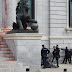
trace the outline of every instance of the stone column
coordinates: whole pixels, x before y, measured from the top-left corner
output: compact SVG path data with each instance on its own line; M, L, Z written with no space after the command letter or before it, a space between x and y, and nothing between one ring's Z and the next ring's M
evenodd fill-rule
M0 29L2 26L2 0L0 0Z
M9 28L12 28L12 23L15 22L16 22L16 10L17 0L3 0L3 27L5 27L5 26Z
M7 20L7 25L8 27L12 27L12 23L15 22L16 22L16 9L17 1L15 0L7 0L7 15L8 13Z
M39 29L39 33L42 33L43 35L42 40L42 44L43 44L47 47L49 48L49 42L50 44L49 40L50 32L50 27L49 29L50 25L50 24L49 20L50 22L49 18L50 14L49 16L50 5L49 7L50 3L49 0L36 0L36 8L35 6L36 9L35 14L36 12L36 16L38 23Z

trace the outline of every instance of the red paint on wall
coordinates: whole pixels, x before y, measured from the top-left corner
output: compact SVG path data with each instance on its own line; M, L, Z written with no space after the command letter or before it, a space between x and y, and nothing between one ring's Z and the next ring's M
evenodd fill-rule
M7 7L6 0L5 1L5 13L7 16Z
M4 0L5 6L5 20L4 25L6 28L7 18L7 5L6 0Z

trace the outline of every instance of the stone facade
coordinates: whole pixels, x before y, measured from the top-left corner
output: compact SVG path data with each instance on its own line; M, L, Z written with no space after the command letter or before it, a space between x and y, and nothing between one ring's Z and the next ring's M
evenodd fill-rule
M2 0L0 0L0 28L2 28Z
M50 36L68 36L70 34L65 29L67 24L67 0L50 0ZM70 33L71 34L71 33Z
M35 17L38 22L39 29L39 33L42 33L43 35L42 40L42 44L43 44L48 48L51 50L52 53L53 49L52 48L53 46L58 44L60 48L65 48L67 46L70 50L72 47L72 36L71 38L72 34L72 31L68 31L66 30L67 28L68 22L67 24L68 20L68 14L67 16L68 11L67 4L68 4L68 0L35 0L36 4L35 2L36 6L35 4ZM7 25L8 27L12 27L12 22L15 21L15 16L16 18L15 11L15 10L17 3L19 0L7 0L8 10L8 14ZM3 24L2 23L3 19L2 21L3 18L2 13L2 8L1 8L0 9L1 12L0 13L1 17L0 22L0 26L1 28ZM65 55L63 54L62 53L65 53L61 51L61 54L62 54L61 57L62 59L60 60L64 60L63 59L62 57ZM0 7L2 7L3 6L0 6ZM3 0L0 0L1 1ZM1 5L3 4L0 4Z
M50 0L50 38L51 36L50 41L50 48L52 52L52 48L53 46L58 44L60 48L65 48L67 46L70 50L72 48L72 46L71 48L72 42L71 44L72 38L70 36L72 35L72 31L68 31L66 30L67 26L67 19L68 21L67 17L68 19L67 14L68 11L67 6L68 0ZM60 52L61 55L61 59L60 57L61 62L62 62L64 54L64 53L62 50L61 53Z
M2 18L0 19L0 27L2 28L2 27L5 27L5 26L9 28L12 28L12 24L13 22L16 22L16 5L17 5L17 0L13 0L11 1L11 0L6 0L6 3L5 0L0 0L0 2L1 4L0 5L1 8L0 8L0 14L1 16L0 17ZM5 8L7 8L7 11L5 12ZM5 4L7 4L5 5ZM6 6L6 7L5 7ZM6 14L5 14L6 13Z

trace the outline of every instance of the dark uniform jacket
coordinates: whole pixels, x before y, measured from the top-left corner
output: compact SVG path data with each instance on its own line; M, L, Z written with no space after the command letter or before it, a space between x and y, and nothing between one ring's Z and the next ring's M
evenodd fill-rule
M52 51L53 57L56 57L56 49L54 49L53 53Z
M60 51L59 48L56 48L56 57L60 58L60 53L59 55Z
M68 49L60 49L65 51L65 57L68 58L69 57L69 53Z
M50 51L46 48L42 48L41 52L41 56L47 58L47 55Z

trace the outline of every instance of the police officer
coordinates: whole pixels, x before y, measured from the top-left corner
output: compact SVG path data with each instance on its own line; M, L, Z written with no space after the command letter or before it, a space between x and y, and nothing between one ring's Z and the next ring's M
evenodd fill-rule
M53 55L53 56L52 63L53 61L56 57L56 47L54 45L53 48L54 49L52 53Z
M65 51L65 56L63 62L64 64L64 61L66 65L68 59L69 62L69 51L67 47L65 48L67 49L60 49Z
M42 45L41 56L42 56L43 64L44 67L42 68L46 68L47 67L46 60L48 58L47 55L50 51L46 48L44 47L46 46Z
M69 63L71 63L71 51L69 49L68 53Z
M60 50L57 44L56 47L56 51L55 49L56 53L56 57L57 67L59 67L59 61L58 61L60 57Z

